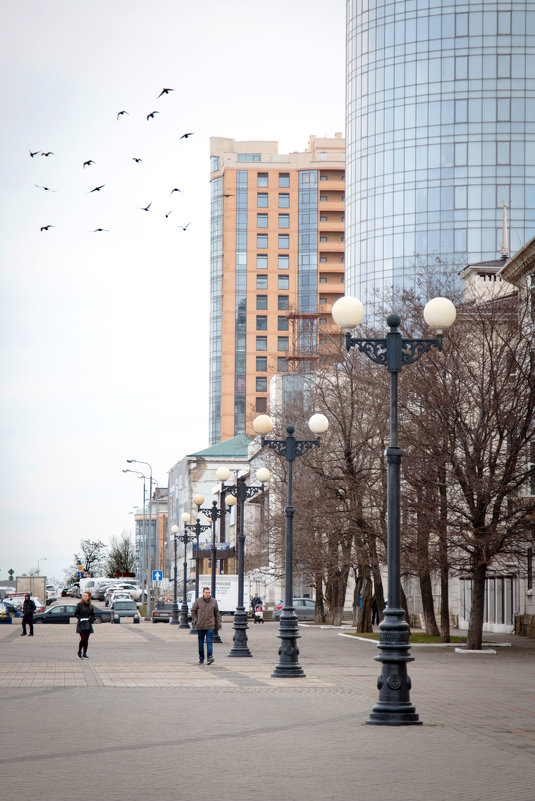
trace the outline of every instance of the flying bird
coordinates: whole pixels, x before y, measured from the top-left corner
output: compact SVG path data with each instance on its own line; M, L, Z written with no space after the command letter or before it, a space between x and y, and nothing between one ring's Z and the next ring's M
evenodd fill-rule
M163 88L161 92L158 96L157 99L158 99L163 95L165 95L175 90L171 88Z
M234 196L233 194L223 194L223 195L224 198L228 198Z
M30 150L29 149L30 157L33 158L37 155L38 155L40 151L37 151L33 152Z
M149 113L146 118L148 122L149 119L153 119L155 115L156 114L161 113L158 111L154 111L150 113Z
M99 192L105 185L100 185L89 191L89 193L95 192Z
M192 223L189 223L184 226L180 225L178 226L181 230L186 231L189 226Z
M86 161L83 164L83 168L87 167L85 166L90 166L96 163L91 159Z
M128 115L130 113L125 110L121 110L117 115L117 120L118 120L120 116L124 115Z
M50 225L42 226L40 229L41 233L43 231L47 231L52 228L56 228L54 227L56 226L48 224Z
M172 212L172 210L170 211L165 214L165 218L168 218Z
M46 191L51 191L55 192L57 190L54 190L48 187L41 185L34 185L38 188L41 188Z
M133 160L137 163L143 163L141 158L133 157Z
M152 202L151 202L145 207L140 207L139 206L140 210L144 210L144 211L148 212L152 204Z
M110 229L97 228L90 232L109 232Z
M52 155L54 155L54 153L49 151L50 152L41 152L41 156L48 157Z
M189 132L185 133L181 136L178 138L182 139L186 139L193 135L196 132Z
M183 190L179 190L181 189L175 187L171 190L170 195L171 195L175 192L180 192Z

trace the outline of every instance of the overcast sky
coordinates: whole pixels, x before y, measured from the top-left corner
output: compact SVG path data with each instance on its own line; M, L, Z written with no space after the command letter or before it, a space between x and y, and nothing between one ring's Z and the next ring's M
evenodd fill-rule
M1 169L0 259L2 283L0 314L1 346L0 578L29 571L41 560L41 573L61 578L82 538L109 540L124 529L133 531L131 508L142 503L142 480L121 471L128 457L150 462L159 485L167 485L167 470L188 453L208 446L209 216L209 136L278 140L280 153L305 149L310 134L321 136L344 130L345 0L65 0L3 0L0 5ZM157 99L163 87L176 90ZM191 130L194 136L180 140L178 136Z

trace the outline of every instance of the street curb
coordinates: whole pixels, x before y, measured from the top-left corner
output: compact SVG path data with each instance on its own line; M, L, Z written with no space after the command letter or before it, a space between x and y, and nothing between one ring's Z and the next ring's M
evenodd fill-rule
M478 650L461 648L455 648L455 653L462 654L479 654L477 655L487 654L496 655L496 650L492 649L482 649Z
M478 650L468 650L464 648L460 648L456 643L410 643L411 648L423 647L446 648L451 648L455 647L455 652L460 653L482 653ZM339 632L338 636L349 638L353 640L370 643L378 646L380 641ZM491 650L487 647L491 645L493 648L498 647L511 647L511 643L496 643L483 643L483 646L487 646L485 653L496 653L496 651Z

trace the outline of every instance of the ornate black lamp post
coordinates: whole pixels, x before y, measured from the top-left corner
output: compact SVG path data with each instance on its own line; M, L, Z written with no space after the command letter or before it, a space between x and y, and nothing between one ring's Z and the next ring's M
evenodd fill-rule
M174 596L172 612L172 616L170 622L171 625L179 625L178 612L177 585L177 544L179 528L176 524L171 527L171 534L173 535L174 549Z
M266 440L264 436L272 430L274 424L268 415L259 415L253 422L254 429L261 437L262 447L267 446L281 456L285 457L288 463L288 497L285 514L285 604L280 617L280 627L278 636L282 641L279 651L279 661L271 677L304 677L305 674L298 661L299 649L296 642L300 636L298 632L298 621L293 605L293 522L295 510L293 506L293 461L311 448L320 444L319 435L328 429L328 419L322 414L315 414L310 419L308 424L312 432L319 436L315 440L307 441L294 439L294 426L287 426L287 436L285 440Z
M233 627L234 631L233 646L228 656L233 657L252 657L248 645L246 632L248 628L247 621L247 611L244 604L244 545L245 541L244 526L244 514L245 500L265 491L264 483L270 480L271 472L265 468L260 468L255 475L262 485L258 487L246 485L246 475L238 476L236 485L225 485L226 491L237 500L238 542L238 604L234 616Z
M378 680L379 700L374 707L367 723L378 725L417 725L421 723L414 707L410 701L411 682L407 672L407 663L414 660L410 655L409 636L411 630L403 618L401 603L400 525L400 470L403 451L398 445L397 399L398 385L398 375L404 365L413 363L433 347L442 350L442 331L453 324L456 315L455 306L446 298L434 298L424 308L424 318L428 326L436 330L437 336L431 339L414 339L404 338L399 330L401 320L397 314L391 314L386 318L390 331L382 339L352 338L351 331L363 321L364 307L356 298L344 297L335 302L332 313L334 321L346 330L346 350L356 347L372 361L385 366L390 373L390 442L386 451L387 459L387 563L388 577L387 606L384 619L380 626L379 648L381 653L375 658L383 664L381 675Z
M221 521L221 541L224 541L225 523L225 516L227 512L230 512L230 508L225 508L225 490L223 486L221 493L221 507L218 507L218 501L214 500L211 507L205 508L201 506L205 498L201 495L195 496L194 501L198 507L198 511L201 512L212 521L211 565L211 597L216 598L216 581L217 559L216 524L218 519ZM218 632L214 630L213 643L221 643L222 641Z
M195 538L188 534L188 525L190 518L189 513L184 513L180 516L184 524L184 533L177 536L184 545L183 578L183 596L179 629L190 629L188 618L187 589L187 544Z
M195 598L199 597L199 558L198 554L200 533L211 528L211 524L200 524L200 518L197 518L195 524L186 524L185 528L194 532L196 542L195 561ZM204 502L203 496L195 495L192 502L199 506ZM196 634L196 628L195 623L192 619L190 634Z

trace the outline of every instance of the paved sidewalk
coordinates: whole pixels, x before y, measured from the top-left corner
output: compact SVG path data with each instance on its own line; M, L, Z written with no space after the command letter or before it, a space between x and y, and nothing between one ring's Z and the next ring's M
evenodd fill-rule
M58 801L153 801L235 801L320 801L351 799L362 801L535 801L535 642L512 636L491 638L512 642L512 648L497 648L496 656L460 655L449 649L413 648L414 663L408 666L413 686L411 698L424 725L416 727L381 727L364 725L377 698L376 681L380 671L374 644L339 636L338 630L301 627L300 656L306 679L271 679L279 643L276 623L250 627L248 634L253 659L227 657L232 644L232 624L224 623L223 644L215 645L215 665L197 666L196 637L169 625L100 625L90 639L89 660L77 660L75 626L36 626L34 639L20 637L20 626L0 626L0 696L2 728L0 767L2 797L26 801L43 798Z

